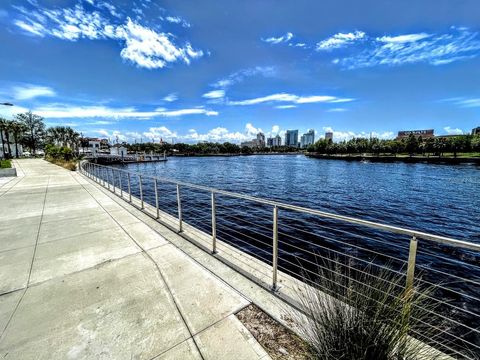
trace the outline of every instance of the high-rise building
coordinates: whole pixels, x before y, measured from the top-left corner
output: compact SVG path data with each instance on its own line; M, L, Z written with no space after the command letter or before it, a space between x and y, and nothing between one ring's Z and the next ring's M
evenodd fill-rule
M325 135L325 140L329 141L333 141L333 132L326 132Z
M315 140L315 132L313 129L309 129L308 132L302 135L301 138L300 144L302 148L305 148L309 146L309 145L313 145Z
M285 136L285 146L294 147L298 147L298 130L287 130Z
M256 139L257 141L257 146L261 148L265 147L265 135L261 132L260 131L257 135Z
M274 137L267 138L267 147L276 147L281 146L281 137L278 135L277 135Z
M241 147L245 147L244 146L252 148L261 148L265 147L265 138L264 134L260 132L260 133L257 134L256 138L251 140L251 141L242 142L241 145Z
M276 135L273 139L273 141L272 146L276 147L277 146L281 146L282 144L282 140L280 135Z

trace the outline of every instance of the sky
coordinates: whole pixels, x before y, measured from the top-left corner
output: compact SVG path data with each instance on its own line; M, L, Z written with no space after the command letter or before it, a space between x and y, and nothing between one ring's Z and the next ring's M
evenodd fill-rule
M15 107L0 107L0 116L10 118L16 113L30 110L44 117L47 126L70 125L85 136L107 137L114 141L172 141L176 142L223 141L237 142L252 139L259 130L268 136L281 135L288 129L299 129L300 134L314 128L318 137L331 130L336 141L358 136L395 137L398 130L435 129L436 134L454 134L467 133L480 124L480 14L478 0L406 0L348 1L204 0L160 1L155 0L115 1L90 0L0 0L0 102L13 102Z

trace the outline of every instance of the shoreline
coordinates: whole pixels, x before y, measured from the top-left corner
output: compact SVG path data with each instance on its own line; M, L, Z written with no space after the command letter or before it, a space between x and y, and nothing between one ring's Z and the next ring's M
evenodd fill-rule
M230 154L170 154L167 156L172 157L234 157L240 156L271 155L302 155L305 153L299 152L283 152L285 153L277 152L272 152L270 153L264 152L262 153L257 153L245 154L241 153L235 154L236 153Z
M407 156L381 156L359 155L331 155L310 153L306 153L305 157L330 160L360 161L382 162L389 163L397 162L414 163L450 164L476 164L480 165L480 157L436 157L414 156L411 157Z

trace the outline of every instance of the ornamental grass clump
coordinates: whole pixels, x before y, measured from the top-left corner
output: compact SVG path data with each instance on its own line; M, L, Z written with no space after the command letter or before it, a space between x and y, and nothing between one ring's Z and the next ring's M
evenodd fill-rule
M311 346L314 358L325 360L391 360L446 359L446 355L415 338L425 341L438 340L440 335L431 325L432 312L436 312L437 302L431 300L432 289L413 287L411 291L405 293L405 277L385 266L381 268L372 265L354 269L333 260L319 267L315 279L304 275L304 285L298 289L298 296L306 314L298 323L300 334Z

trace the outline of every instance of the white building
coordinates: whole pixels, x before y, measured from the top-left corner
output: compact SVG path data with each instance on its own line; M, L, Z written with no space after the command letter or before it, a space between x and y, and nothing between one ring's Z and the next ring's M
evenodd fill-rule
M8 139L9 141L7 143L7 135L5 132L1 132L0 135L1 135L0 140L0 158L10 157L11 158L19 157L23 155L23 148L21 144L19 144L15 145L15 142L13 134L9 133L8 135ZM17 152L17 148L18 150L18 155Z
M127 156L127 148L123 146L119 145L115 145L110 148L110 154L112 155L121 156L122 158Z

